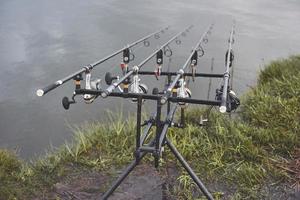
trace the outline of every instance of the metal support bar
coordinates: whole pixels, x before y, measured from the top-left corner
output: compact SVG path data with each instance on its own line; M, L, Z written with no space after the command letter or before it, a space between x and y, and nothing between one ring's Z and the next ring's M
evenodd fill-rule
M184 108L181 108L181 118L180 123L182 127L185 127L185 115Z
M157 102L157 109L156 113L157 111L156 120L156 128L155 145L154 162L155 168L157 168L159 164L159 155L160 157L159 148L159 140L161 132L161 112L162 106L160 102L160 99L158 99Z
M224 74L205 73L195 73L194 76L197 77L215 78L223 78L224 76ZM175 76L179 73L175 72L161 72L160 76ZM149 71L139 71L138 74L141 75L155 75L155 72ZM194 75L191 73L184 73L183 76L188 76L190 77Z
M108 198L117 188L123 181L131 172L138 164L136 161L137 160L132 161L131 163L120 176L113 184L109 189L109 190L105 192L105 193L102 197L101 199L103 200L107 200ZM141 153L141 154L140 158L144 157L145 154L146 156L146 153Z
M171 123L173 120L174 115L178 106L179 105L174 105L171 110L168 114L164 123L164 125L161 132L159 142L159 151L161 151L161 147L162 147L165 141L166 136L168 129L171 125Z
M140 159L140 154L139 150L140 146L141 132L141 121L142 105L142 98L140 95L137 99L137 116L136 133L136 153L135 151L136 162L138 163Z
M107 200L108 198L117 188L130 173L138 164L136 161L137 160L135 160L131 162L124 171L119 177L113 184L104 194L101 199L102 200ZM140 155L140 159L141 159L147 154L146 152L142 152ZM154 142L154 140L152 140L149 145L149 146L153 146Z
M167 100L171 102L180 102L187 103L198 104L207 105L220 106L220 101L207 100L195 99L187 98L173 97L169 97ZM138 93L125 93L117 92L113 92L109 94L109 96L127 98L137 98L141 95L142 99L152 100L156 100L161 99L161 96L157 95L153 95ZM86 94L99 95L103 92L102 91L96 90L78 89L76 89L75 92L77 95L82 94Z
M155 150L155 148L153 147L143 146L138 149L142 152L144 152L153 153Z
M169 73L167 76L167 86L168 88L171 82L171 76ZM167 107L167 113L171 112L170 111L170 108L171 104L168 100Z
M208 200L213 200L213 196L211 194L200 180L192 169L184 159L180 153L178 151L174 145L166 138L166 143L167 145L170 149L174 155L180 162L181 164L185 169L197 185L199 188L201 190Z
M156 118L156 112L154 115L150 117L150 121L148 123L146 128L145 128L140 140L140 145L141 147L144 143L146 139L149 134L154 122L156 121L154 121Z

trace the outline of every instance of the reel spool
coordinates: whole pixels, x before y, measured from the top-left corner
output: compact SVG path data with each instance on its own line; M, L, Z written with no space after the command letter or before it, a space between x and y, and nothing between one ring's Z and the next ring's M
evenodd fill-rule
M87 89L92 90L90 89L96 90L100 90L101 86L100 85L101 79L99 79L91 80L91 74L90 72L86 72L86 78L85 89ZM85 103L89 104L93 102L97 97L97 95L86 94L85 93L83 97L85 102Z
M180 78L178 82L179 82L178 85L179 87L177 89L177 97L184 98L191 98L192 95L190 90L186 87L186 81L185 83L184 78ZM178 106L179 105L183 108L187 107L188 105L187 103L183 102L178 102Z
M148 92L148 87L144 84L140 84L139 83L137 92L134 93L140 93L147 94ZM137 98L132 98L132 102L134 103L137 102ZM143 99L143 103L145 100L146 99Z
M228 90L229 92L228 93L226 105L226 112L230 113L231 112L237 109L240 104L240 100L239 99L233 90L229 89ZM222 85L220 89L216 89L216 97L215 99L220 101L222 99L223 87Z
M132 78L132 82L130 86L130 92L133 93L140 93L147 94L148 92L148 87L144 84L140 83L140 79L137 72L138 72L138 67L136 66L134 66L133 69L135 72L135 73ZM136 102L137 100L136 98L132 98L132 102Z
M228 107L229 112L230 112L237 109L240 104L240 100L239 99L233 90L230 90L229 93L229 100L230 104L229 102Z

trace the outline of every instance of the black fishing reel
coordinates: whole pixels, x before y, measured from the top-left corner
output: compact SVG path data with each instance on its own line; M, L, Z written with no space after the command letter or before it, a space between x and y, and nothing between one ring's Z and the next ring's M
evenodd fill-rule
M148 88L145 84L141 83L140 84L140 79L138 75L138 70L140 69L136 66L134 66L133 69L134 73L132 77L132 81L130 85L130 91L131 93L142 94L147 94L148 92ZM137 100L136 98L132 98L132 102L136 102Z
M176 96L180 98L191 98L192 94L190 90L186 87L186 83L184 79L185 78L181 78L177 83L175 87L176 87ZM183 102L178 102L178 105L183 108L185 108L189 105L187 103Z
M228 87L228 92L229 90L227 97L226 108L226 112L230 113L231 112L235 110L239 107L240 103L240 101L238 97L237 96L234 91L229 88ZM220 89L216 89L216 95L215 99L219 101L223 100L222 99L223 90L223 86L222 85Z
M91 72L89 71L88 70L85 74L85 89L90 90L100 90L101 88L101 84L100 86L101 80L102 79L92 79L91 76ZM83 98L86 104L91 104L98 96L99 95L85 94L84 93Z
M65 110L68 110L71 104L75 104L76 103L75 98L76 94L73 94L72 99L73 100L69 100L69 98L65 96L64 98L63 96L62 103L62 104ZM73 79L75 82L75 89L81 89L81 81L83 80L82 75L83 74L80 74L76 75Z

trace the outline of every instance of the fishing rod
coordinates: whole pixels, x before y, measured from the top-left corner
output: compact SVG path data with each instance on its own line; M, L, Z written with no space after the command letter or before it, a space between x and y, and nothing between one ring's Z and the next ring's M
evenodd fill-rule
M233 38L235 26L234 24L231 29L230 36L228 43L228 47L226 60L225 65L226 63L226 70L224 74L224 82L222 94L221 99L221 105L219 109L221 113L225 113L227 109L227 95L229 83L230 75L230 70L229 72L231 65L232 67L232 61L234 61L230 58L232 58L231 53L232 55L232 47L234 40Z
M128 45L99 60L93 63L83 67L83 68L67 76L62 79L58 80L55 82L43 88L37 90L36 93L37 96L43 96L50 91L65 83L70 80L75 78L79 80L82 80L81 74L85 72L89 73L93 68L102 63L117 55L122 52L123 52L123 60L125 63L129 61L129 52L130 54L129 49L130 48L144 42L145 47L150 45L148 39L155 35L155 38L159 38L159 33L164 33L164 31L169 29L169 26L154 32L136 41L135 41Z
M161 53L165 48L169 49L164 52L171 52L171 51L168 46L171 43L176 40L177 41L179 41L178 38L180 36L183 34L184 34L190 30L193 26L192 25L190 26L183 30L185 31L180 32L174 36L172 38L162 45L155 51L149 56L139 64L133 67L133 69L131 70L122 77L116 82L112 84L101 93L102 98L106 98L109 94L113 92L114 88L115 89L132 75L135 74L139 73L138 72L142 67L144 65L156 55L158 54L162 55ZM170 56L173 54L171 53L168 55ZM181 42L176 42L177 44Z
M104 200L108 199L109 197L140 162L148 152L154 157L154 166L159 167L160 158L163 152L163 147L167 146L206 197L209 200L214 200L211 194L171 141L168 136L169 127L182 128L186 127L184 111L188 104L192 104L216 106L220 107L222 113L225 105L225 112L230 112L238 107L239 101L229 86L230 71L229 70L233 63L234 58L232 49L234 29L234 26L232 27L229 40L229 46L225 56L225 62L226 70L224 74L202 73L196 73L196 67L198 63L198 58L204 55L204 51L201 45L208 42L207 38L213 27L212 23L202 35L186 61L180 70L173 72L172 71L162 72L163 56L172 57L172 51L169 46L174 41L178 44L182 43L178 38L185 35L193 26L190 26L174 36L162 45L139 64L132 67L132 69L128 70L128 61L130 61L130 51L123 52L123 63L126 65L121 65L123 77L113 77L108 71L105 76L105 81L108 86L105 90L97 86L96 82L90 81L90 70L86 69L72 78L75 80L75 89L71 101L64 97L62 103L64 108L68 109L71 103L75 103L75 95L83 95L84 100L88 103L90 103L99 96L105 97L117 97L125 99L130 99L135 102L137 107L136 117L136 135L134 155L135 159L105 193L100 198ZM192 98L186 78L191 79L194 81L195 77L212 78L221 78L223 81L220 89L217 89L215 100L206 100ZM153 88L152 94L147 94L148 87L140 83L139 75L147 75L154 76L158 79L159 76L167 76L167 83L164 89ZM142 123L142 108L145 100L156 102L156 110L148 120ZM140 70L146 63L152 59L156 54L156 69L153 71L142 71ZM81 73L85 73L86 77L86 83L85 87L81 88L80 83L81 77ZM181 111L179 120L174 117L179 107ZM189 65L191 72L185 72ZM165 111L162 106L168 106ZM119 91L115 91L118 87ZM166 116L164 120L162 116ZM155 126L155 130L151 129Z
M201 46L202 42L208 43L207 42L207 35L209 35L214 25L215 24L211 24L207 29L201 36L200 39L192 51L190 55L180 70L177 71L177 75L167 89L166 92L161 99L161 104L165 104L170 96L172 95L172 91L175 86L178 82L180 78L182 78L185 72L185 70L189 64L192 68L192 73L195 74L195 67L197 64L198 53L200 50L200 56L204 56L204 52Z
M226 51L225 58L225 65L226 69L224 73L223 84L220 89L217 90L216 99L221 101L220 108L219 106L219 111L222 113L229 112L229 113L233 110L234 110L240 105L240 101L233 90L232 89L229 85L230 75L230 68L232 67L234 59L233 48L234 40L235 28L235 24L234 22L231 29L230 36L228 42L228 50Z

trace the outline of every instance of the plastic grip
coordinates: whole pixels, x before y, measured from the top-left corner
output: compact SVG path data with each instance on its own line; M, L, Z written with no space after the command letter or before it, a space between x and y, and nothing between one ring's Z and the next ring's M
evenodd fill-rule
M50 91L54 89L60 85L59 83L55 83L51 84L47 86L42 89L38 89L36 92L37 97L38 96L42 96L49 92Z

